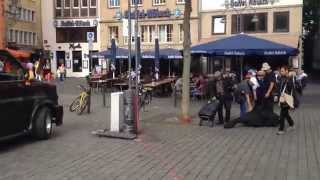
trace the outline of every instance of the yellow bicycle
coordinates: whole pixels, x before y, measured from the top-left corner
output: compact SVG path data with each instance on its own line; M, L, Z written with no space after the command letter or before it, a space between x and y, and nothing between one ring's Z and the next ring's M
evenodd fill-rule
M90 89L85 87L81 85L79 85L82 91L81 91L79 96L73 101L69 107L70 112L77 112L78 115L81 115L86 108L88 107L89 103L90 93Z

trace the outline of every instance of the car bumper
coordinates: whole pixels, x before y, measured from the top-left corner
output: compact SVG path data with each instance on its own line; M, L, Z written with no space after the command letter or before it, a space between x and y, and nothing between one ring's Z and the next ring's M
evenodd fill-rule
M59 126L63 124L63 106L56 106L55 109L55 123L58 127Z

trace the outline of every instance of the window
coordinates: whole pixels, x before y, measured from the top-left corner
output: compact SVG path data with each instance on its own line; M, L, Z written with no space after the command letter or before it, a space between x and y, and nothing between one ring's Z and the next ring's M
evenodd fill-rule
M166 2L166 0L153 0L153 5L164 5Z
M225 34L226 32L226 16L213 16L212 19L212 34Z
M90 0L90 7L96 7L98 5L96 3L98 2L95 0Z
M232 33L239 33L243 32L248 33L263 33L267 32L267 13L258 13L256 14L248 14L236 15L232 15Z
M21 31L19 31L19 44L22 44L23 42L23 37L24 33Z
M109 29L109 37L110 43L113 38L117 41L118 41L119 35L119 31L118 26L110 26Z
M143 25L140 27L141 35L141 42L146 43L150 43L154 42L156 33L156 30L155 25Z
M19 34L18 30L15 30L14 37L15 41L14 42L18 43L19 35Z
M81 0L81 7L84 8L88 7L88 0Z
M33 38L32 41L33 45L37 45L37 37L36 33L33 33L32 38Z
M64 0L64 8L66 9L70 8L70 0Z
M177 4L184 4L185 2L185 0L177 0Z
M137 2L138 5L142 5L142 0L131 0L131 5L135 5Z
M184 33L183 24L179 24L179 42L183 42L184 40Z
M62 0L56 0L56 8L62 8Z
M24 76L24 72L21 66L19 65L14 61L13 61L8 57L4 55L0 55L0 81L8 81L19 80L23 80Z
M172 36L173 26L172 24L170 25L160 25L158 26L159 38L159 42L172 42Z
M289 12L275 12L274 15L274 32L289 32Z
M79 0L73 0L73 8L79 8Z
M34 23L35 21L35 11L32 11L32 16L31 14L32 17L31 18Z
M32 40L33 40L32 37L33 33L31 32L29 32L29 34L28 41L29 39L28 43L29 45L33 45Z
M76 28L56 28L56 31L57 43L76 43L87 42L87 32L93 32L97 35L97 31L96 27L78 27ZM94 42L96 42L97 38L96 37Z
M120 6L120 0L109 0L109 8L118 7Z
M24 42L22 43L27 44L28 44L28 32L24 32Z

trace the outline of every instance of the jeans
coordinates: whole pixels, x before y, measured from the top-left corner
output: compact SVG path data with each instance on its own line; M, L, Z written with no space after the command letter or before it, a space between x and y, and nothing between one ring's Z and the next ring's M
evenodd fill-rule
M280 116L280 124L279 131L283 131L285 126L285 119L287 119L287 121L289 125L289 126L293 126L294 124L294 122L291 117L289 113L289 107L287 106L283 107L281 107Z
M244 116L243 115L247 113L247 105L246 101L241 101L240 104L240 117Z

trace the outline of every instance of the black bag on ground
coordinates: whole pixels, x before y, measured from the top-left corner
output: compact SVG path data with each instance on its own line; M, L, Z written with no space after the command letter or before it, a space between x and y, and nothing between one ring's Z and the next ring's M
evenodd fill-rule
M198 115L199 115L200 119L200 124L199 122L200 127L202 125L202 121L211 121L211 126L215 125L214 124L214 119L219 106L219 101L217 100L213 100L211 101L210 101L201 108Z
M224 128L233 128L236 124L241 123L245 125L245 126L254 127L276 127L279 123L279 117L277 114L265 110L264 106L258 106L254 108L253 111L247 113L243 116L232 120L225 124Z

